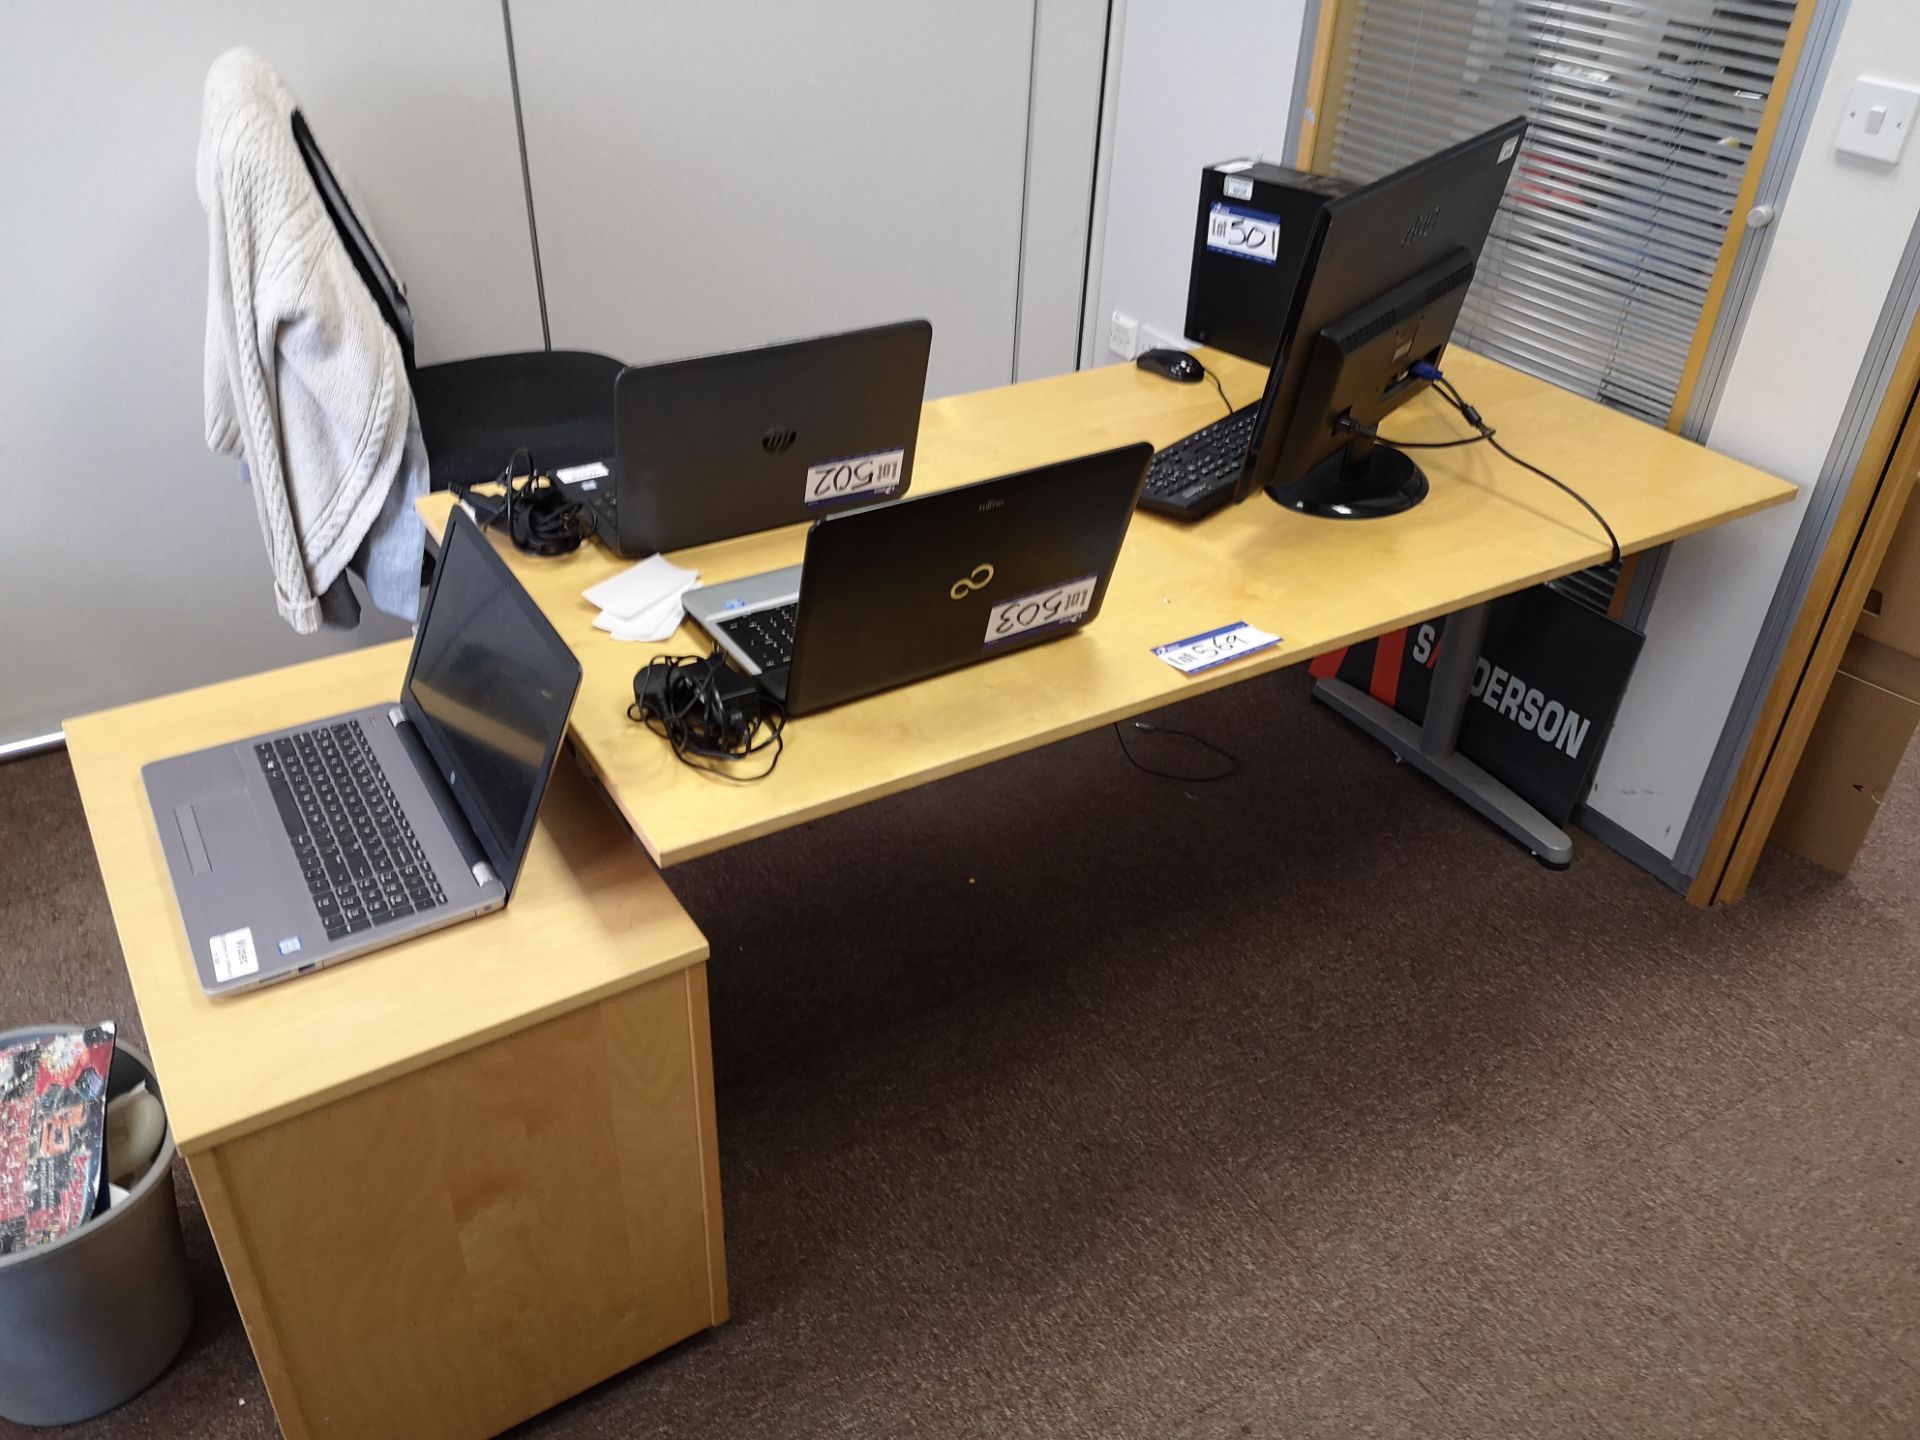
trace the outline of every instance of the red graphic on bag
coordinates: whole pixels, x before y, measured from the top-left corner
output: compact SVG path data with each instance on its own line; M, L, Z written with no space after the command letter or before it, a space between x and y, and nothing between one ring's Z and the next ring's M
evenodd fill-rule
M0 1256L66 1236L93 1214L99 1195L103 1162L106 1089L115 1044L111 1023L0 1048Z

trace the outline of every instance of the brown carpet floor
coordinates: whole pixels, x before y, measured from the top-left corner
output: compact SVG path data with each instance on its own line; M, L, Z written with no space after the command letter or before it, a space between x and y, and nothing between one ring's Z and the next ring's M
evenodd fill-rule
M734 1320L522 1427L525 1437L975 1436L1274 1437L1912 1437L1920 1434L1920 894L1920 765L1905 769L1858 870L1842 881L1774 853L1746 905L1705 915L1586 839L1571 874L1548 874L1305 698L1299 677L1278 675L1166 712L1242 758L1221 784L1181 784L1137 772L1104 731L675 871L675 887L713 942L711 993ZM112 1016L139 1033L65 758L0 766L0 1023ZM272 1436L275 1425L189 1186L184 1189L202 1311L186 1355L148 1394L71 1436ZM1143 760L1204 771L1214 759L1170 737L1133 736Z

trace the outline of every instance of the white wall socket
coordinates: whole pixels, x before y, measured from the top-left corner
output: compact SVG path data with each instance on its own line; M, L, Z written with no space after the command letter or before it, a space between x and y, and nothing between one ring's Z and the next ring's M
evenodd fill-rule
M1118 310L1111 313L1109 349L1112 354L1121 359L1133 359L1138 352L1140 324L1137 319Z
M1182 336L1169 335L1153 327L1142 324L1138 332L1136 354L1155 349L1189 350L1192 348L1187 340Z

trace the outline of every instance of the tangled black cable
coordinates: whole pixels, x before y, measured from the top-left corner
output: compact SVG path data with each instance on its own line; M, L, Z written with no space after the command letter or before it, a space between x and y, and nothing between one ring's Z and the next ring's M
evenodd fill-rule
M763 695L754 696L751 710L721 688L722 676L732 675L718 649L708 656L683 655L654 657L634 677L635 702L628 707L628 716L668 742L677 760L694 769L738 784L767 778L777 765L784 748L785 707L778 701ZM763 768L754 774L737 774L724 767L767 751L772 751Z
M550 474L540 473L529 448L522 446L514 451L498 481L505 494L500 500L474 494L471 486L454 485L454 492L483 528L503 520L515 545L524 551L547 558L575 551L597 528L592 509L571 497ZM524 473L519 464L525 458Z

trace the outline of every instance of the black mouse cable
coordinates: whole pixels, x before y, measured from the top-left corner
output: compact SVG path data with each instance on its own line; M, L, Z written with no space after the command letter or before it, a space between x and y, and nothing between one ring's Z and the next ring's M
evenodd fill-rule
M1229 418L1235 413L1235 408L1228 397L1218 376L1207 366L1196 358L1195 363L1200 365L1203 372L1212 382L1220 396Z

